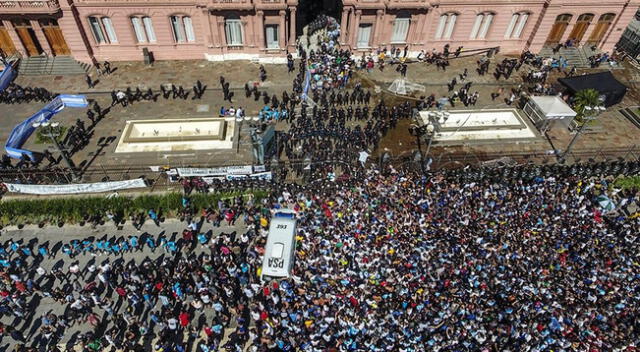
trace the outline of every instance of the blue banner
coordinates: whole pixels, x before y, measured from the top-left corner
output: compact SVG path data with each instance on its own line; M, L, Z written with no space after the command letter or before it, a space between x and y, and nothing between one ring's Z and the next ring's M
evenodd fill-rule
M310 87L311 74L309 68L307 68L306 71L305 80L303 86L303 91L301 97L303 99L307 98L308 96L307 94Z
M17 61L10 63L2 59L2 63L4 66L3 72L0 72L0 92L4 91L8 86L15 78L17 75L17 71L14 66Z
M38 112L14 127L7 140L5 147L6 154L12 158L21 159L24 155L32 160L36 160L32 151L22 149L22 146L31 135L35 129L33 126L34 123L40 123L48 121L55 115L67 107L78 108L84 108L89 106L85 96L81 95L59 95Z

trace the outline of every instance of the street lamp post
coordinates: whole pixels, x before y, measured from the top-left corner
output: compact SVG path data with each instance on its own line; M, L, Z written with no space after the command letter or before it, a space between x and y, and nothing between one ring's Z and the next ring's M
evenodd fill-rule
M428 157L429 152L432 142L435 129L434 125L430 122L426 125L421 126L415 125L410 126L410 133L416 137L418 147L418 151L420 156L420 161L421 169L423 176L426 176L426 172L424 164L425 158ZM426 154L425 156L422 151L422 147L421 138L426 135L428 140L428 144Z
M566 160L566 157L570 152L575 143L580 135L583 133L588 121L595 119L597 116L605 110L605 106L598 106L594 107L588 106L584 107L585 112L584 120L578 129L564 152L559 156L558 161L560 164L564 164Z
M68 167L71 171L73 177L73 181L77 181L81 178L77 173L71 161L68 157L65 151L59 143L56 137L60 136L59 122L50 122L47 121L43 122L37 122L32 124L33 127L37 129L40 128L53 142L56 148L63 158Z
M235 119L235 121L238 125L237 147L236 153L238 153L240 148L240 142L242 126L244 119L244 117L242 116L236 116Z

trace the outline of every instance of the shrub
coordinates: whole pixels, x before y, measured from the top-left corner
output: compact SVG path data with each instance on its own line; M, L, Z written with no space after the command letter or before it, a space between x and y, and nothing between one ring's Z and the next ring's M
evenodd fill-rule
M103 216L107 210L128 217L137 212L146 212L152 208L158 210L162 209L163 215L167 217L173 217L182 207L182 193L167 193L165 194L154 194L131 197L124 196L107 198L101 197L46 198L30 200L6 200L0 202L0 225L4 226L14 224L37 224L42 222L57 223L61 221L67 223L80 223L86 215L92 216L96 215ZM268 196L268 191L252 191L244 192L195 193L189 196L192 204L197 210L216 204L218 200L233 198L239 196L247 197L251 194L258 200Z
M615 187L625 189L640 188L640 176L632 176L630 177L623 177L619 178L614 181L614 185Z

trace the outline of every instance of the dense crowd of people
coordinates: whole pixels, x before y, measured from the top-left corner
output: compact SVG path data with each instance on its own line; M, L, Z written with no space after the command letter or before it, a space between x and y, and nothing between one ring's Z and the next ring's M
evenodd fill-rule
M139 351L145 343L156 351L186 350L190 344L199 351L274 351L420 351L426 348L436 351L530 351L559 350L622 351L638 344L640 273L637 257L640 217L626 217L623 213L603 214L595 197L609 193L606 179L581 179L575 176L522 178L491 182L468 182L452 173L436 174L426 180L412 171L364 169L348 180L319 182L311 185L279 184L267 199L245 201L239 198L211 206L242 220L247 229L212 237L210 224L190 217L180 240L142 234L114 240L77 240L62 245L70 264L48 272L39 266L43 258L56 255L43 245L31 247L11 241L2 246L2 313L20 320L34 315L27 303L35 294L67 306L64 314L43 314L39 331L21 332L10 326L1 326L2 332L30 345L51 346L74 324L90 324L95 330L80 337L86 351L99 351L120 348ZM291 279L261 282L259 278L270 215L284 207L295 211L298 224L296 259ZM119 252L142 251L143 247L164 248L165 257L118 262ZM111 260L80 267L75 260L96 251ZM611 197L627 208L638 200L636 191L625 191Z

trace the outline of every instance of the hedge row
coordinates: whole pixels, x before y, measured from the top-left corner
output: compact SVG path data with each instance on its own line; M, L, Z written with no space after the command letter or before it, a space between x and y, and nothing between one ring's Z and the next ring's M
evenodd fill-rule
M614 186L619 188L626 189L630 189L635 188L640 189L640 176L631 176L629 177L623 177L619 178L614 181Z
M1 226L24 224L55 223L61 222L70 223L78 223L89 216L104 216L107 211L127 217L135 213L146 212L150 209L160 210L166 217L173 217L182 207L182 193L168 193L156 195L144 195L136 197L121 196L108 198L104 197L83 197L24 200L8 200L0 202L0 222ZM218 200L233 198L239 196L247 197L251 194L257 201L269 195L267 191L238 192L200 193L194 193L189 196L191 204L197 209L202 209L212 205L217 206Z

